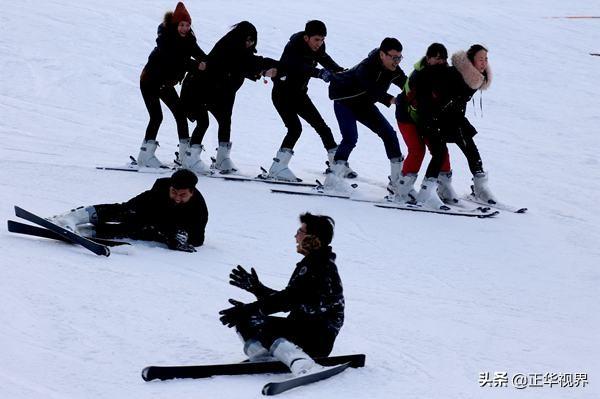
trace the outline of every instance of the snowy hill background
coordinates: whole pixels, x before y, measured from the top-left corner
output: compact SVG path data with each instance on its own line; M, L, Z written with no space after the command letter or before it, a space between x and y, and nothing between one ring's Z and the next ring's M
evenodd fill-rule
M600 59L587 54L600 51L599 19L552 19L548 16L599 15L598 5L588 1L475 2L465 1L307 1L299 2L247 1L186 1L200 45L206 52L236 22L249 19L259 28L258 53L278 59L289 35L302 29L308 19L320 18L328 24L327 51L347 68L358 62L386 36L396 36L404 45L402 68L408 73L431 41L444 42L451 53L477 42L487 45L495 80L483 98L483 117L470 106L467 114L480 133L476 138L495 193L505 201L531 209L525 216L505 213L490 221L379 209L367 204L332 199L279 196L269 193L269 185L201 179L199 185L211 210L206 243L196 254L171 252L157 245L139 243L102 258L65 244L0 232L0 398L119 398L260 397L261 385L280 376L219 377L206 380L144 383L139 371L148 364L198 364L241 360L241 345L234 332L220 325L217 315L231 297L249 301L251 297L227 284L229 270L237 264L256 267L265 284L282 289L300 256L293 251L297 217L303 211L332 215L338 223L333 243L347 299L346 321L332 354L367 353L367 368L348 371L332 380L286 393L289 398L433 398L595 398L600 394L599 223L597 200L600 190L599 97ZM156 28L175 1L25 1L3 4L4 16L0 29L0 220L13 219L13 204L49 216L79 205L123 201L152 186L154 175L98 171L94 166L122 164L137 153L148 118L138 87L139 74L154 44ZM268 167L285 131L270 101L271 84L246 82L238 95L233 120L233 159L247 174L258 172L258 165ZM360 190L370 196L384 196L388 165L381 141L363 128L350 163L361 176ZM479 387L479 372L536 373L588 373L586 388L501 388ZM321 176L325 154L315 133L307 126L296 149L291 168L307 181ZM170 160L177 142L172 116L166 111L159 135L159 159ZM324 82L314 81L309 93L340 140L338 130ZM465 161L455 147L451 149L457 191L466 192L470 179ZM217 147L214 120L204 142L208 150ZM385 109L384 114L394 123L393 109Z

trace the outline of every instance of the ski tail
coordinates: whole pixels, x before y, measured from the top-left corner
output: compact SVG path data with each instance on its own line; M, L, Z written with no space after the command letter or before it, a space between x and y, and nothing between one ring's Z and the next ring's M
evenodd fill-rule
M7 220L7 225L8 231L14 233L39 237L52 239L70 243L72 243L72 241L51 230L48 229L11 220ZM127 242L100 238L83 236L94 242L111 247L115 246L132 245Z
M97 255L103 255L108 257L110 254L110 250L108 246L97 243L47 220L39 216L27 211L15 205L15 212L16 216L46 228L54 232L76 244L78 244Z

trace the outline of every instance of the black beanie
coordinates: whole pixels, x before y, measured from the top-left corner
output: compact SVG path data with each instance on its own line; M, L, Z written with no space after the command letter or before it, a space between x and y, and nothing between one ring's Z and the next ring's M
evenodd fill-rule
M309 37L317 35L322 36L326 36L327 34L327 30L326 26L322 21L318 20L311 20L306 23L304 31L305 35L309 36Z

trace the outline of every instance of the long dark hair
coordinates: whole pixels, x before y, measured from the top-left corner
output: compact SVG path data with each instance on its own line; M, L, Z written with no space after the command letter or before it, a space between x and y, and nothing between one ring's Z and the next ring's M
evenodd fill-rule
M254 43L251 49L256 53L257 37L257 32L256 28L253 24L248 21L242 21L233 25L231 31L227 33L227 36L234 38L237 43L245 45L245 41L248 39L252 40Z

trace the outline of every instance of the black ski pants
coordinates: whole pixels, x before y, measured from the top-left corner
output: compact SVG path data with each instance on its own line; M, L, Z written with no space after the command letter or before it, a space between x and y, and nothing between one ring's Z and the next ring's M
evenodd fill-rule
M142 79L140 82L140 87L144 102L150 116L145 135L145 140L156 140L159 128L163 119L163 115L160 103L161 99L165 103L173 115L177 125L177 129L179 140L189 138L189 130L185 113L181 105L179 97L174 87L162 85L158 82L150 79Z
M209 112L214 116L218 124L218 142L231 142L231 122L235 95L231 98L219 99L216 101L207 103L207 104L198 103L194 110L194 115L196 118L197 124L192 133L190 144L202 144L203 139L209 126Z
M477 132L465 117L463 122L453 134L451 139L459 148L464 155L468 163L470 171L474 175L483 172L483 163L479 152L473 138ZM439 174L445 155L448 151L446 142L442 134L432 134L427 136L430 148L430 152L432 157L427 169L425 177L432 177L437 178Z
M236 325L237 330L245 341L252 339L260 341L265 348L269 349L275 340L279 338L284 338L300 347L305 352L312 357L322 357L327 356L331 353L337 333L327 327L327 322L297 320L272 316L264 317L253 317Z
M323 119L306 92L295 92L275 87L272 92L272 100L275 107L287 129L287 133L282 142L281 148L286 148L293 149L300 137L302 130L302 126L300 118L304 119L317 133L320 137L324 147L327 151L337 146L331 130Z
M114 238L129 238L139 240L165 242L167 236L156 227L141 221L135 210L130 207L127 203L115 203L113 204L102 204L94 205L95 213L91 218L91 223L94 225L96 237L109 239Z

